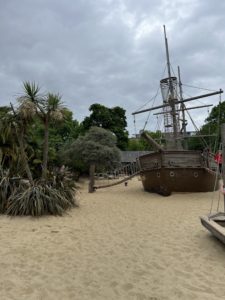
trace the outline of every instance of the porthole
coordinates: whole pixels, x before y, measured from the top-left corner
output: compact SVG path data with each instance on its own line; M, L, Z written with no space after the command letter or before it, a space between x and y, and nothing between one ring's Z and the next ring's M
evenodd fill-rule
M175 175L176 174L172 171L170 171L170 177L174 177Z

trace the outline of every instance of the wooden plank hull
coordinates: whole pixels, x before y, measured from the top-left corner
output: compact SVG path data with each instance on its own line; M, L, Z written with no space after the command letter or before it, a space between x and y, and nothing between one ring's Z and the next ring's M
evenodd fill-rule
M218 177L215 171L211 170L202 156L200 152L194 151L166 151L162 153L158 152L146 155L139 158L141 168L140 172L143 186L146 191L159 193L165 196L169 195L173 192L207 192L214 191L214 189L218 189Z
M223 213L218 213L220 214L215 214L215 216L201 216L200 219L203 226L208 230L217 238L223 243L225 244L225 214Z
M161 168L161 169L141 171L141 177L143 186L146 191L159 193L160 194L167 194L169 195L173 192L207 192L214 191L214 188L218 189L218 180L216 178L216 172L210 172L206 169L202 168ZM215 184L216 179L217 180L216 185Z

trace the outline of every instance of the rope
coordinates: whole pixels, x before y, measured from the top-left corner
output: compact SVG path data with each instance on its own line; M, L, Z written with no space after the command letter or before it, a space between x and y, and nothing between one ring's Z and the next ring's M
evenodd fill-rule
M218 173L219 169L219 165L217 165L216 173L216 177L214 185L214 190L211 202L211 205L209 214L213 213L212 212L213 205L215 197L215 193L216 185L218 178L219 171Z
M217 164L216 173L216 177L214 185L214 189L212 199L211 201L210 214L212 213L212 210L215 197L216 184L218 180L219 170L219 164ZM219 211L220 199L220 191L219 194L217 204L217 212ZM223 149L222 148L222 143L220 144L220 148L219 150Z
M186 108L186 106L183 107L185 107L185 111L186 111L194 127L197 132L200 133L200 132L198 128L195 123L190 114ZM205 147L207 147L208 146L204 138L202 137L200 137Z
M146 127L151 114L151 110L148 115L144 125L143 130L144 131ZM154 100L152 106L152 108L155 102L155 100L159 92L160 86L159 86L157 90L155 97L154 95Z
M214 154L216 151L216 147L218 143L219 145L219 137L220 129L221 113L221 93L219 96L219 112L218 121L217 136L216 134L217 138L215 139L214 148ZM221 145L220 147L222 147Z
M182 82L182 86L183 84L184 86L193 88L207 91L215 92L216 90L207 89L207 88L198 87L190 85L184 84Z
M151 106L152 108L155 102L156 98L158 95L160 89L160 85L159 85L156 93L150 100L140 107L139 108L137 111L141 110L144 107L149 103L152 101L153 101L152 106ZM151 110L148 115L144 125L143 130L144 131L148 123L149 117L150 119L151 112ZM164 70L161 76L161 79L165 73L167 66L168 65L165 65Z

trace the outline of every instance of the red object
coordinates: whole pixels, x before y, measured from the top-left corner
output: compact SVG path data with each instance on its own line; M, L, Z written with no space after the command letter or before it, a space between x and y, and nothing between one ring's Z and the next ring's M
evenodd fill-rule
M222 164L222 154L218 152L217 152L214 158L215 162L218 164Z

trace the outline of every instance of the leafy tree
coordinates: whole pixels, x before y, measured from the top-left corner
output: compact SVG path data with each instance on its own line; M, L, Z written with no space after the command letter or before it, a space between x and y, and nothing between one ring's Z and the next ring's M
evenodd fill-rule
M127 148L128 140L128 132L126 129L127 124L126 120L125 111L123 108L119 107L108 108L100 104L92 104L89 109L91 113L89 117L86 117L82 123L82 124L84 131L87 131L90 127L95 126L103 128L109 130L115 134L117 138L117 145L121 150L125 150Z
M18 149L16 139L14 133L15 135L14 129L12 125L12 121L13 117L11 113L11 108L6 106L2 106L4 107L0 107L0 167L5 168L9 167L9 162L12 160L16 160Z
M201 149L207 146L213 151L214 150L218 149L221 142L221 138L220 127L222 123L225 123L225 101L224 101L213 107L209 115L205 120L205 124L200 128L199 133L201 135L209 135L203 138L205 139L203 140L199 138L192 138L188 140L188 142L189 148L194 149Z
M139 137L135 138L130 138L128 144L127 150L132 151L153 151L154 149L154 147L140 135ZM149 135L160 144L161 144L161 135L162 135L161 131L152 132L148 131L147 130L148 135Z
M60 96L56 94L48 93L46 97L41 96L39 87L34 83L24 82L24 95L19 98L21 104L19 108L20 112L24 117L25 121L32 116L32 112L38 116L43 123L44 127L44 138L43 149L42 172L42 179L46 179L47 175L47 169L49 146L49 133L50 121L54 120L59 122L63 120L63 110L64 108Z
M116 136L109 131L102 128L96 127L91 127L84 136L80 136L76 141L72 143L70 147L64 152L63 156L66 157L66 161L69 166L73 163L74 160L78 159L89 165L89 173L90 177L89 188L89 192L94 192L94 175L96 167L108 167L112 168L113 166L117 165L120 160L120 154L119 150L116 146Z
M65 108L62 110L63 116L63 122L55 120L50 120L49 127L49 140L48 163L48 168L51 168L56 165L59 166L61 161L60 157L61 153L60 150L65 147L69 143L70 143L78 137L80 132L80 125L77 120L73 120L73 115L71 111ZM29 138L28 142L32 147L34 151L32 158L33 158L33 165L32 167L36 173L40 172L40 168L36 168L41 165L42 161L43 138L44 134L44 126L42 121L37 117L36 117L33 122L32 126L29 127Z
M33 83L25 82L24 87L25 91L24 95L17 99L20 104L16 110L12 104L10 109L1 108L0 113L0 127L1 131L0 136L0 153L1 165L6 155L3 150L6 143L13 149L18 147L17 158L17 162L21 164L22 168L17 168L19 177L12 176L10 171L13 164L9 162L9 171L0 167L0 212L12 215L30 215L37 216L45 214L54 214L61 215L67 209L76 206L74 185L71 180L70 174L63 171L48 174L47 179L47 168L49 149L49 135L50 127L53 121L59 121L63 119L64 110L59 96L54 94L49 93L45 96L40 95L38 86ZM33 179L32 169L30 167L30 158L29 151L32 152L29 142L30 129L35 122L41 122L44 129L44 134L42 164L42 177ZM24 176L23 168L26 173L26 178L22 177ZM23 180L28 178L29 181Z

